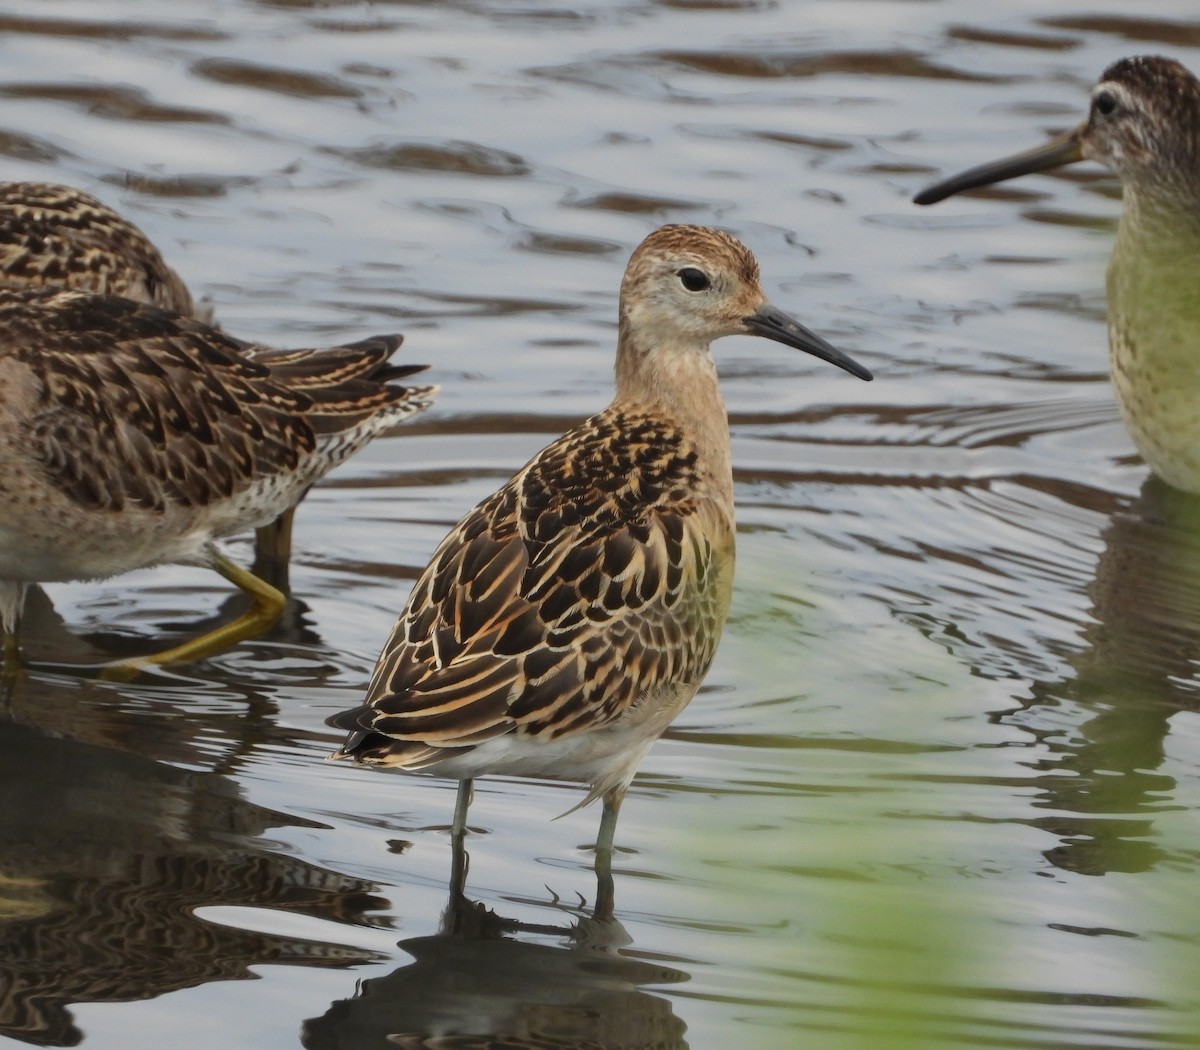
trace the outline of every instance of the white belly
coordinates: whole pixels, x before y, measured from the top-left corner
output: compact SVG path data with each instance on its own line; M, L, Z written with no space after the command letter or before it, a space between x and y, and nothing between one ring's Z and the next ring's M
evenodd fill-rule
M485 775L507 775L570 781L591 785L592 789L581 805L586 805L614 788L628 786L646 752L695 694L698 684L675 684L647 696L623 717L608 726L553 740L514 732L486 741L465 752L454 754L423 767L421 771L456 779L470 779Z

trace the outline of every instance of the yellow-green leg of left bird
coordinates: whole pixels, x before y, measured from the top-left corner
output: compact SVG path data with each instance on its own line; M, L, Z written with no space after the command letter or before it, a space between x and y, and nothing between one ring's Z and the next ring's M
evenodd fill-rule
M255 576L286 594L290 589L289 575L295 507L288 509L275 520L256 530L255 555L252 571Z
M242 641L262 634L278 620L286 605L286 596L279 590L214 550L210 552L212 568L249 595L253 603L250 609L234 620L177 646L147 656L116 662L106 667L102 673L104 680L130 681L149 667L191 662L207 658Z

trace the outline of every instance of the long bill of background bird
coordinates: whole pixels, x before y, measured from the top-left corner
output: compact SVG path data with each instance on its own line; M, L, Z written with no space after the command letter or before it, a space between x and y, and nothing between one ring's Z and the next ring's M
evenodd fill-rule
M1070 164L1083 159L1082 140L1086 125L1080 125L1040 146L969 169L924 189L912 199L919 205L930 205L967 190Z

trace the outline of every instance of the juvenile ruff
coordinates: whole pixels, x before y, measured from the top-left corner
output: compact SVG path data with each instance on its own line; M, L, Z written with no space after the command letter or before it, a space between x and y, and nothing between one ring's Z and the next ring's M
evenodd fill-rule
M207 564L252 595L255 607L233 623L133 665L193 660L210 654L270 627L284 607L283 595L222 556L214 541L271 520L296 501L315 481L382 431L428 405L435 388L402 386L396 381L424 368L387 363L402 339L388 335L333 349L245 352L245 346L200 322L122 298L77 292L0 288L0 620L9 668L16 660L16 633L25 590L29 583L95 579L165 562Z
M461 842L473 777L491 773L586 782L592 789L580 805L603 798L596 870L607 870L619 805L644 753L692 698L711 664L728 609L734 558L734 509L728 426L709 343L728 334L760 335L806 351L867 380L870 373L767 302L760 287L757 262L743 244L715 229L676 225L654 231L632 255L621 287L615 397L610 406L543 449L501 489L470 512L440 545L420 579L381 654L364 705L329 720L350 736L335 756L393 770L429 772L461 780L453 834Z
M1080 125L1040 147L966 171L924 190L913 199L919 204L931 204L965 190L1086 159L1104 164L1118 175L1123 185L1123 205L1107 278L1110 369L1122 416L1136 446L1151 469L1173 487L1200 495L1200 82L1179 63L1161 56L1127 58L1110 65L1092 91L1089 117Z
M196 304L184 283L141 229L93 196L68 186L33 182L0 182L0 284L15 288L57 288L117 295L211 323L212 309ZM257 529L254 573L277 588L287 591L294 507L289 507L276 519Z

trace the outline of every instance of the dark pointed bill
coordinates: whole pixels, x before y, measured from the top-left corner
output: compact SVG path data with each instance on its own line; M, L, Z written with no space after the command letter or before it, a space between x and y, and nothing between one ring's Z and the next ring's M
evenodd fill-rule
M1055 138L1043 145L1005 158L975 167L924 189L913 198L915 204L930 205L964 191L1083 160L1081 149L1081 126Z
M770 304L765 304L758 312L744 319L744 323L750 332L809 353L844 370L861 379L869 381L873 379L872 373L823 339L806 328L786 313Z

